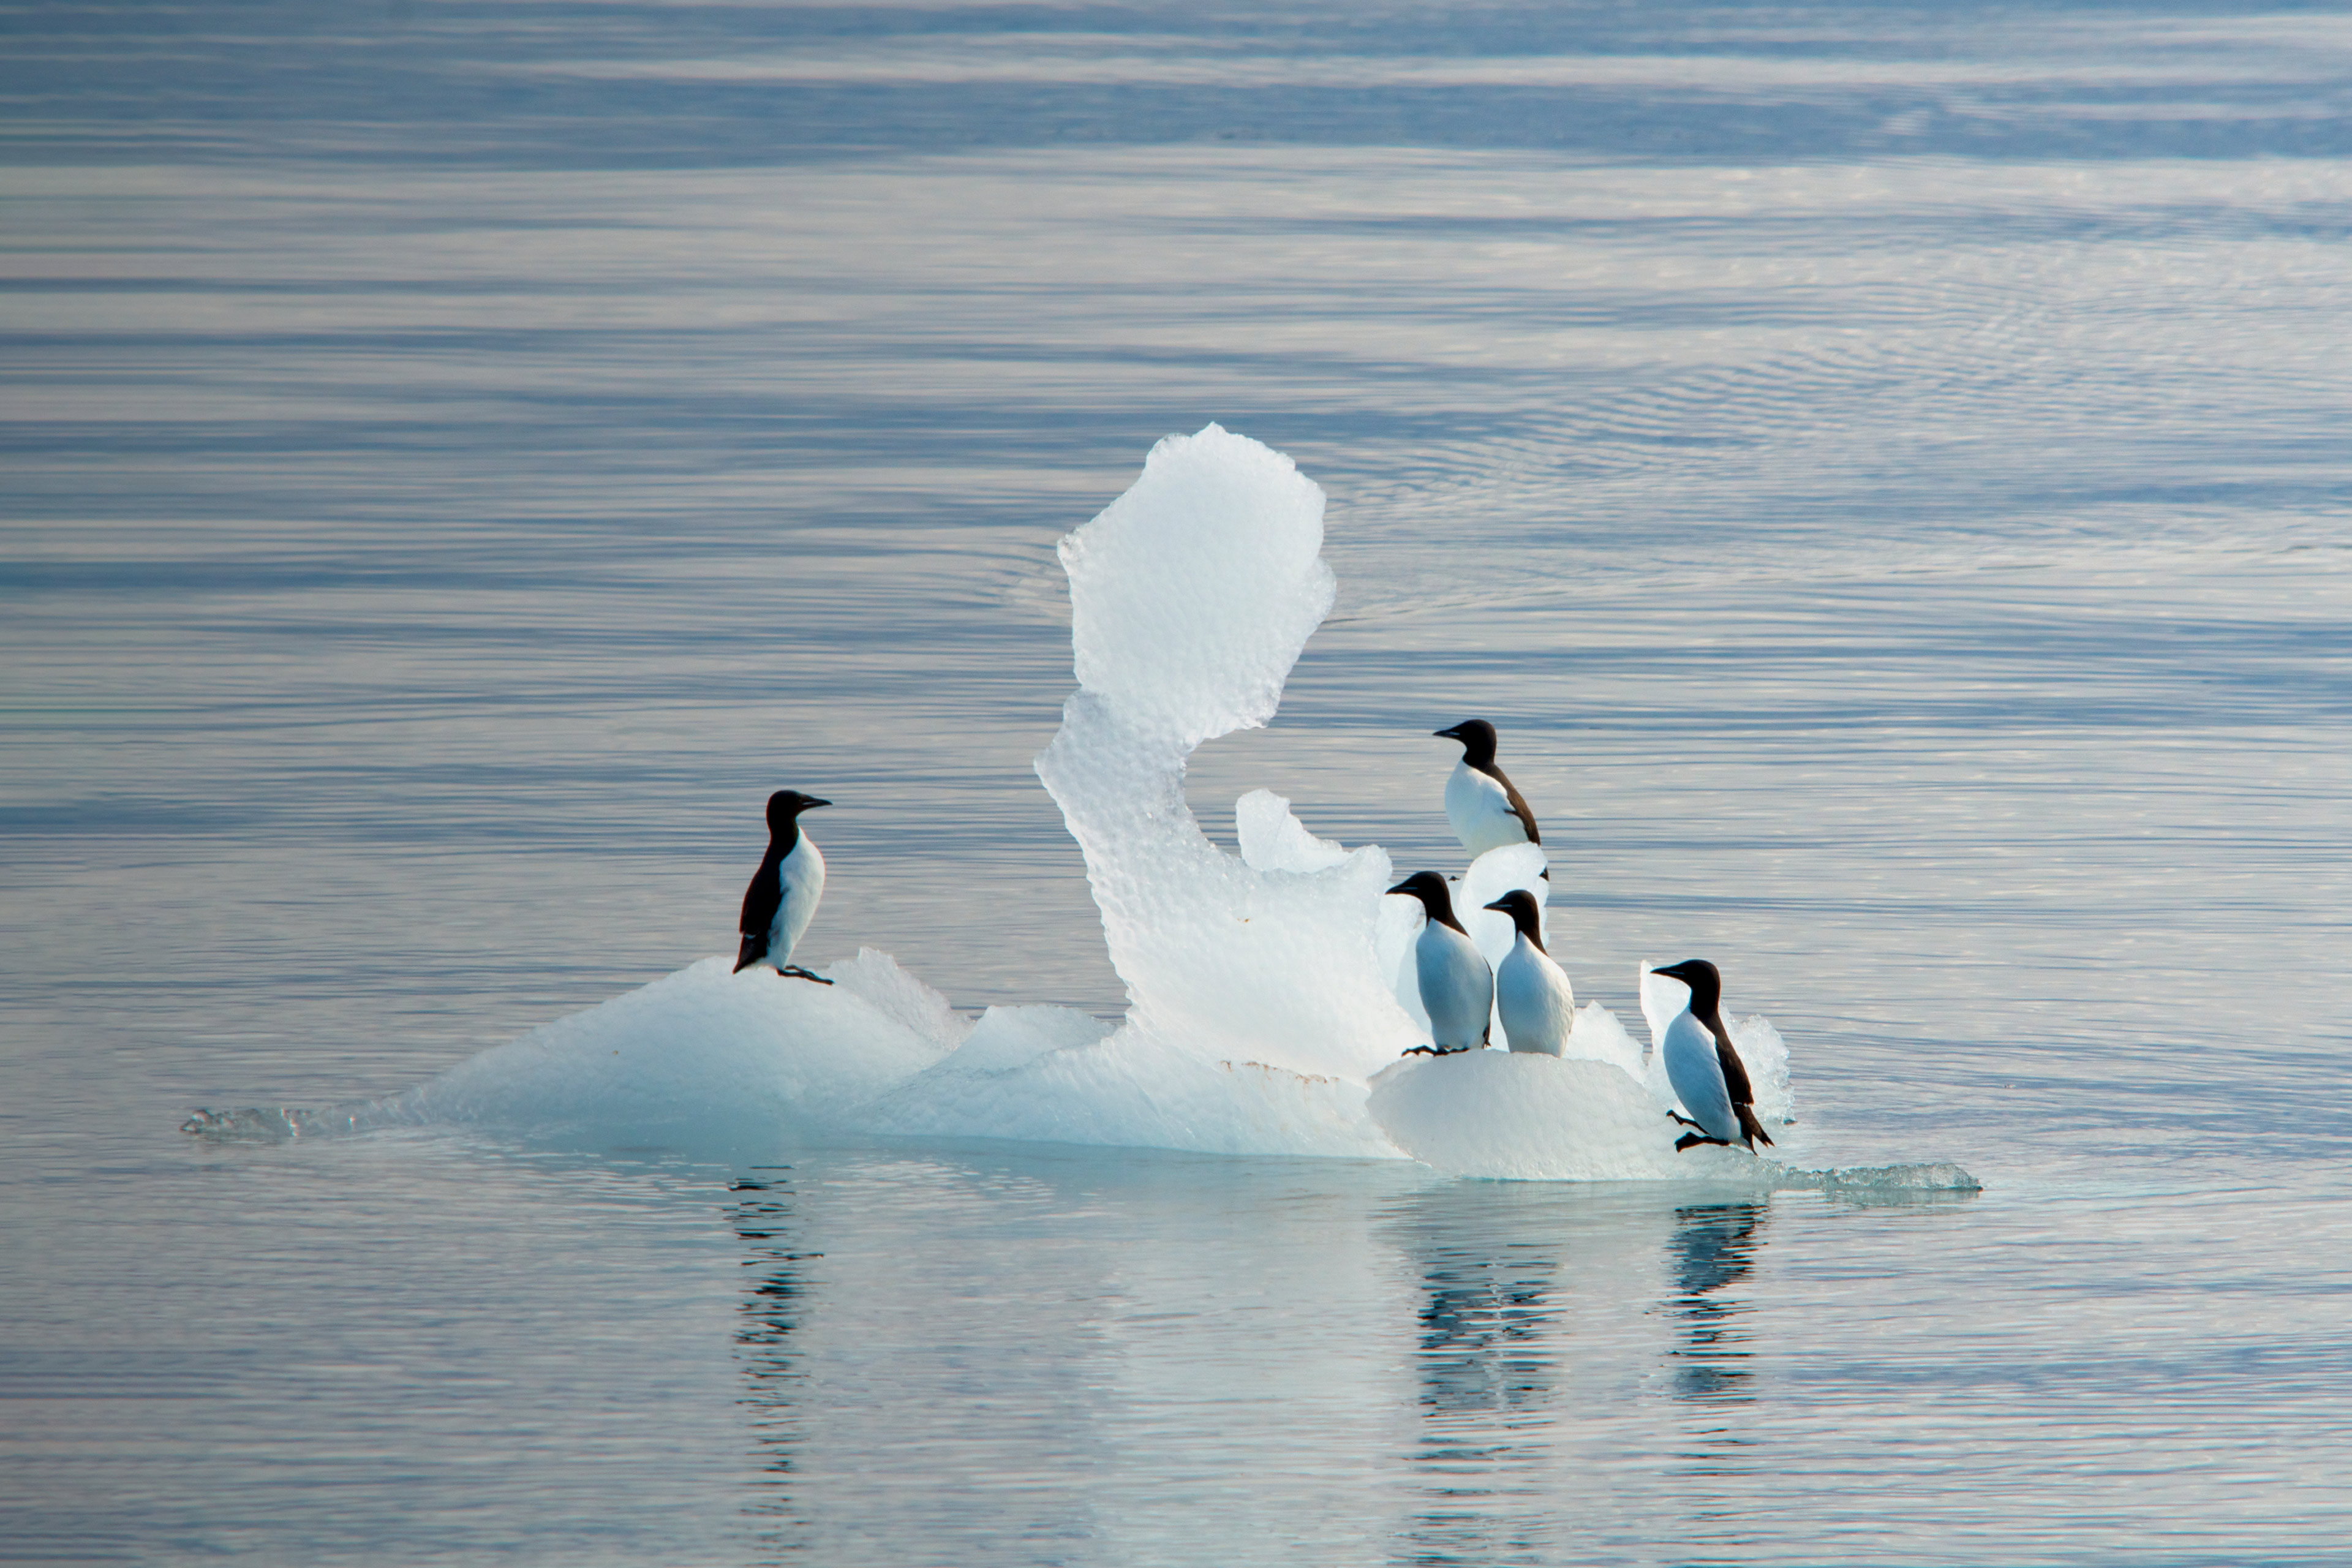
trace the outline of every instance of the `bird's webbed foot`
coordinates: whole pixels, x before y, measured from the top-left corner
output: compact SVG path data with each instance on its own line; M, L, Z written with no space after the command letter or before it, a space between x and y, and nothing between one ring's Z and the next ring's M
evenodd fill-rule
M798 965L787 965L779 970L780 974L789 977L802 978L824 985L835 984L833 981Z
M1727 1147L1730 1146L1727 1141L1696 1132L1685 1133L1676 1141L1675 1149L1678 1153L1685 1152L1694 1147L1709 1144Z
M1701 1124L1669 1107L1665 1113L1671 1121L1682 1126L1701 1131L1705 1131Z

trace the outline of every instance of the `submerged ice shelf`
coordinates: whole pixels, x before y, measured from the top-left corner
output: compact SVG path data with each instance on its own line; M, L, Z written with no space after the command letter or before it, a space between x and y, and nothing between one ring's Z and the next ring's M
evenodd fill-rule
M1236 805L1239 857L1208 840L1183 797L1186 760L1206 740L1270 721L1291 668L1334 602L1335 578L1322 560L1323 493L1281 454L1213 426L1155 446L1136 484L1060 546L1070 584L1076 689L1036 768L1078 844L1129 1010L1118 1026L1055 1006L995 1006L971 1023L888 955L869 949L828 968L829 988L714 957L479 1055L404 1095L331 1112L199 1112L187 1130L212 1138L277 1138L396 1125L471 1124L601 1142L756 1146L804 1136L976 1137L1233 1153L1414 1159L1450 1174L1526 1179L1693 1180L1755 1186L1855 1185L1725 1149L1676 1153L1663 1070L1604 1006L1583 1005L1560 1058L1490 1050L1438 1058L1402 1054L1427 1038L1409 975L1417 916L1408 900L1383 898L1395 869L1378 846L1349 849L1313 837L1279 796L1255 791ZM1522 844L1488 852L1465 872L1456 900L1490 962L1508 948L1510 922L1482 907L1513 887L1546 894L1542 851ZM1732 1025L1769 1125L1790 1115L1787 1047L1769 1024L1754 1017ZM1874 1173L1883 1188L1974 1187L1957 1167L1896 1167ZM1668 981L1645 975L1643 1006L1655 1037Z

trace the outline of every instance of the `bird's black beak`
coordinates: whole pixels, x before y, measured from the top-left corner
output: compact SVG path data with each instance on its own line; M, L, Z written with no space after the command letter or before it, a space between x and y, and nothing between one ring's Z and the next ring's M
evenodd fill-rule
M1458 725L1436 731L1433 732L1435 737L1458 740L1461 738L1458 732L1461 727Z
M1399 895L1410 892L1409 879L1407 883L1402 883L1386 890L1388 895Z
M1498 900L1482 907L1486 910L1507 913L1512 912L1507 900Z
M828 806L834 804L830 801L812 797L803 803L803 810Z

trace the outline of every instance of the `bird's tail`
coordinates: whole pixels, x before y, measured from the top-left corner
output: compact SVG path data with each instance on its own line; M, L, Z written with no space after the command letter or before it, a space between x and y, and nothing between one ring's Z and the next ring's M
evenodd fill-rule
M1771 1147L1774 1142L1766 1131L1749 1102L1737 1102L1734 1107L1743 1136L1748 1142L1751 1151L1758 1142Z

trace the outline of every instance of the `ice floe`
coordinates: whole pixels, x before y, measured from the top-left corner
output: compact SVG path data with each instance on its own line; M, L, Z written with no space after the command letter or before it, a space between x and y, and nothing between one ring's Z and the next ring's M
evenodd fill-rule
M1291 668L1334 602L1334 575L1322 560L1323 492L1280 453L1213 426L1155 446L1134 486L1060 545L1070 588L1076 689L1036 768L1079 847L1128 1009L1116 1024L1056 1006L998 1006L970 1021L888 955L870 949L824 968L830 987L710 959L483 1053L401 1096L329 1112L200 1112L188 1130L213 1138L278 1137L399 1124L459 1123L593 1141L716 1142L814 1137L974 1137L1238 1153L1412 1159L1454 1175L1546 1180L1670 1180L1825 1187L1834 1177L1718 1148L1675 1154L1663 1070L1604 1006L1585 1004L1560 1058L1483 1050L1440 1058L1402 1054L1428 1038L1411 977L1417 906L1382 895L1399 870L1379 846L1343 847L1308 833L1282 796L1254 790L1236 804L1238 856L1210 841L1185 802L1186 759L1204 741L1270 721ZM1455 907L1491 963L1509 951L1511 921L1482 907L1515 887L1548 896L1542 850L1520 844L1483 854L1456 886ZM1788 1047L1768 1021L1748 1016L1732 1026L1769 1124L1791 1114ZM1958 1168L1892 1167L1846 1184L1963 1190ZM1642 999L1654 1033L1674 1008L1673 982L1644 974Z

